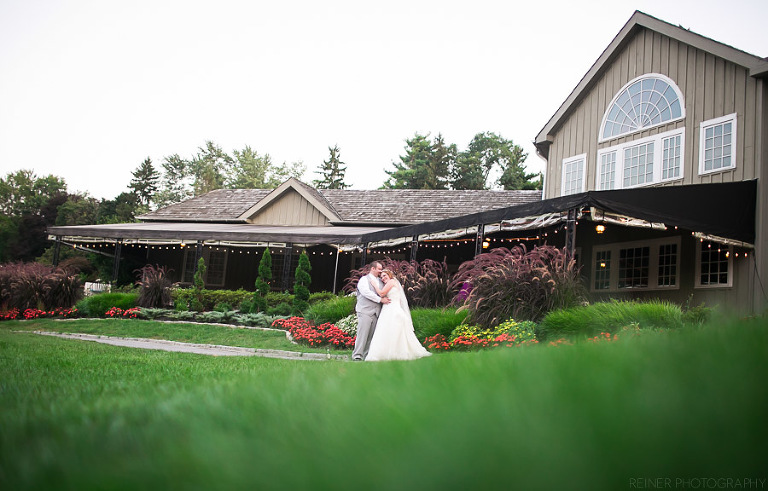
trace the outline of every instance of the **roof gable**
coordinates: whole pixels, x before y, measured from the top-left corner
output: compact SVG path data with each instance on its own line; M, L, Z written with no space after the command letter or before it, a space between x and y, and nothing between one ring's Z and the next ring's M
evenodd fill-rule
M274 210L282 205L286 207L292 207L297 200L303 204L303 208L310 208L325 219L325 223L339 220L339 216L327 200L313 188L292 177L283 183L254 205L243 212L238 218L243 221L254 223L259 221L259 216L268 214L270 210ZM301 217L294 216L292 225L319 225L316 220L308 221Z
M659 33L749 69L750 76L758 78L764 78L768 76L768 61L764 59L695 33L679 26L675 26L639 11L636 11L562 104L535 138L535 143L540 153L546 155L546 148L552 141L552 135L555 129L566 119L570 111L589 91L591 87L636 33L640 29L645 28Z

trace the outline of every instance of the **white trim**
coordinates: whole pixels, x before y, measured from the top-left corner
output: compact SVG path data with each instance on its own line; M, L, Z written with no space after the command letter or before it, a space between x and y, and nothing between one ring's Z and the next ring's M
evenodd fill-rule
M701 283L702 246L704 241L702 238L696 242L696 263L694 287L698 289L729 288L733 287L733 256L734 258L733 246L714 243L719 248L723 248L727 249L727 283L723 284L709 284L705 285Z
M600 168L602 155L616 151L616 160L615 179L613 189L624 189L648 186L664 182L676 181L684 179L685 145L685 127L672 130L608 147L597 150L595 185L596 190L600 190ZM624 151L628 148L649 143L654 142L653 167L653 181L631 186L623 187L624 177ZM680 175L672 178L662 179L663 171L663 143L665 139L680 135Z
M589 275L589 288L591 292L598 293L607 292L680 290L681 276L681 240L679 235L652 240L646 240L605 244L592 247L591 268ZM619 274L619 250L626 249L649 246L648 285L644 287L628 288L618 288ZM659 253L658 248L663 245L677 245L675 285L669 286L658 286L659 268ZM595 289L595 274L597 262L597 254L604 251L610 251L611 256L609 266L610 270L609 289Z
M737 113L733 113L728 115L701 122L699 133L699 175L705 175L725 171L729 171L736 168L736 153L737 131ZM704 148L705 142L705 132L707 128L729 122L732 121L731 144L730 142L731 149L730 158L731 162L730 166L709 170L704 169L705 164L704 159L705 152Z
M560 195L563 196L584 192L586 184L586 172L587 168L586 164L587 158L587 153L577 155L563 159L561 169L561 190ZM580 189L566 193L566 166L581 161L581 169L582 175Z
M657 73L646 73L627 82L620 90L616 92L610 103L606 108L599 129L598 143L600 143L627 136L642 131L685 119L685 101L682 92L674 81L665 75ZM657 78L668 84L675 92L680 105L681 117L672 118L649 126L645 126L632 131L627 132L605 138L603 136L606 122L609 113L621 95L633 84L640 80L646 79Z

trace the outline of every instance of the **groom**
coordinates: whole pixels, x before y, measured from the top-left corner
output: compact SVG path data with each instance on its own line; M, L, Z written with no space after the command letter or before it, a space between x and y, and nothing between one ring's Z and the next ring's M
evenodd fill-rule
M381 307L381 304L386 304L390 302L389 298L385 297L379 297L372 285L375 281L379 288L383 286L379 277L383 268L381 262L376 261L372 263L371 268L368 274L360 278L357 284L357 294L356 311L358 319L357 335L354 349L352 357L353 361L363 361L368 353L372 336L373 336Z

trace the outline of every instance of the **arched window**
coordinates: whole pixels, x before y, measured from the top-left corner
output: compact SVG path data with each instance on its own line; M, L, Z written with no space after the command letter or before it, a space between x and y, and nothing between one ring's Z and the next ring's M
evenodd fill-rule
M604 116L600 133L600 141L606 140L645 129L684 117L684 103L682 94L677 86L671 79L660 74L646 74L629 82L615 96Z

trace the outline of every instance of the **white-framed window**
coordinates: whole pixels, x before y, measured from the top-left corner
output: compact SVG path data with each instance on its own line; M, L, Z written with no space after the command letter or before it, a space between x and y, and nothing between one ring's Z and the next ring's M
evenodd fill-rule
M673 180L683 179L683 160L685 136L684 128L673 130L598 150L597 157L597 168L595 188L599 190L638 187Z
M206 267L206 273L203 279L206 286L224 286L226 275L226 268L228 255L226 248L222 249L216 248L204 247L202 253ZM195 247L193 246L185 249L183 276L181 281L193 283L196 266L195 260L196 254Z
M584 174L585 170L586 154L583 154L572 157L563 160L562 171L562 196L579 193L584 191Z
M598 173L598 177L597 190L610 190L615 188L616 170L616 163L617 153L615 150L602 153L598 156L598 164L599 168Z
M597 246L593 248L593 266L591 287L592 291L618 291L642 289L646 290L679 289L680 255L680 237L672 237L649 241L616 243Z
M702 122L700 126L699 165L699 174L705 174L735 168L736 164L735 158L737 121L736 113Z
M724 245L708 241L697 241L697 255L696 276L695 287L703 288L731 287L733 280L733 266L732 262L733 254L732 246Z
M654 182L653 174L654 162L654 141L648 142L630 146L624 149L623 168L623 188L633 187Z
M619 90L605 112L600 129L600 142L647 129L680 119L685 117L685 107L682 93L673 80L657 72L643 75L632 80Z
M682 135L677 134L662 139L662 180L676 179L681 177Z

